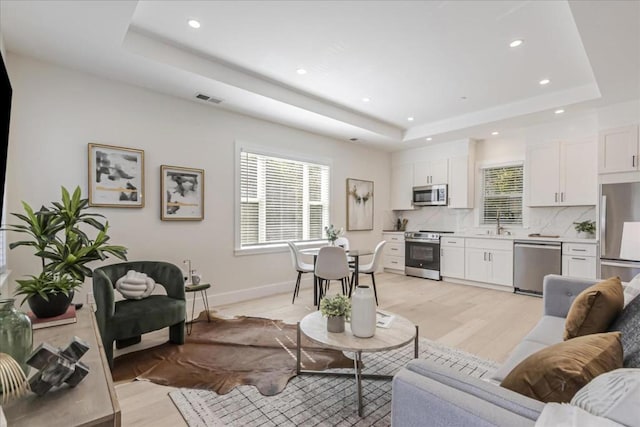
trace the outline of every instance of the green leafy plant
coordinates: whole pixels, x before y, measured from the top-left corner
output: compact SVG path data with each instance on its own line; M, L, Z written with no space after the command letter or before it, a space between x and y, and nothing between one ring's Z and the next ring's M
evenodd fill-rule
M323 316L327 317L342 316L349 317L351 312L351 303L349 298L340 294L336 294L338 295L323 298L320 305L320 310Z
M577 232L584 232L590 234L594 234L596 230L596 225L595 221L585 220L587 221L579 222L574 222L574 227Z
M86 277L92 277L92 270L86 265L93 261L108 259L111 255L126 261L126 247L108 244L110 238L107 234L108 222L102 223L96 218L104 218L103 215L85 212L88 208L88 199L81 198L81 190L77 186L72 196L65 187L61 187L61 202L53 202L51 207L42 206L39 211L34 211L25 201L21 202L25 213L12 213L12 215L21 220L22 224L9 224L7 230L29 235L31 239L13 242L9 246L11 250L21 246L27 246L33 248L37 257L41 258L42 272L37 276L33 276L29 279L17 281L19 286L15 294L25 295L25 299L37 294L48 300L47 295L61 292L67 294L72 290L82 285ZM82 225L89 226L98 231L94 239L79 227Z

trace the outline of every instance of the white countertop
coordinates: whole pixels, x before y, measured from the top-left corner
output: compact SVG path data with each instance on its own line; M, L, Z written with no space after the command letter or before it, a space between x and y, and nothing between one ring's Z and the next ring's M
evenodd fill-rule
M452 237L474 238L487 239L512 240L545 241L551 241L567 243L597 244L598 240L594 238L592 239L587 238L567 237L561 236L556 238L552 237L529 237L526 235L499 235L466 233L455 233L443 235L443 237L451 236Z

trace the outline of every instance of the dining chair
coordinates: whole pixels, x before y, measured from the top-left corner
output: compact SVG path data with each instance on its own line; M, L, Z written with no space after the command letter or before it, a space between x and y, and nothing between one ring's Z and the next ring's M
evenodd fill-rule
M376 245L372 259L369 263L365 264L359 264L359 274L367 274L371 275L372 282L376 304L378 306L378 301L377 292L374 274L378 267L381 257L383 248L386 243L387 242L383 240ZM349 296L351 296L355 275L355 268L350 268L352 275L350 282Z
M349 239L346 237L339 237L339 238L335 240L335 246L337 246L342 247L345 251L349 251L350 247ZM352 267L354 262L355 262L354 258L347 255L347 258L349 266Z
M330 280L340 280L342 284L342 291L346 296L347 290L347 285L349 278L349 269L346 256L344 249L338 246L327 246L321 248L318 254L315 266L315 275L318 280L319 296L317 306L328 288ZM325 290L322 289L325 284Z
M294 303L295 299L299 294L300 285L301 279L302 274L307 273L314 273L314 266L311 264L303 262L301 253L300 253L298 248L293 242L289 241L287 243L289 247L291 256L292 263L294 268L298 273L298 274L293 294L292 304Z

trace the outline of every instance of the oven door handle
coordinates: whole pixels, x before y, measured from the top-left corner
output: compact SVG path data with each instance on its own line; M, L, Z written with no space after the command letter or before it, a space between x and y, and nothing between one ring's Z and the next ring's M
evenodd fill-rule
M414 243L433 243L438 244L441 242L438 240L434 240L416 239L406 239L405 237L405 242Z

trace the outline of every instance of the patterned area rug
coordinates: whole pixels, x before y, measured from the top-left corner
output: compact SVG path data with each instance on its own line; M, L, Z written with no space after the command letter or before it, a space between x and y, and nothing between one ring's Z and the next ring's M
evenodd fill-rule
M255 387L241 386L226 395L220 395L209 391L189 389L182 389L168 393L190 427L221 426L389 426L391 407L391 380L363 380L364 417L359 417L357 413L357 397L354 377L332 377L301 375L291 379L282 393L268 397L261 395ZM480 378L490 376L498 367L497 363L420 338L420 358L432 360L440 364L452 367L468 375ZM378 353L363 353L364 373L393 374L413 358L413 344L401 349ZM331 369L328 371L354 372L346 369Z

